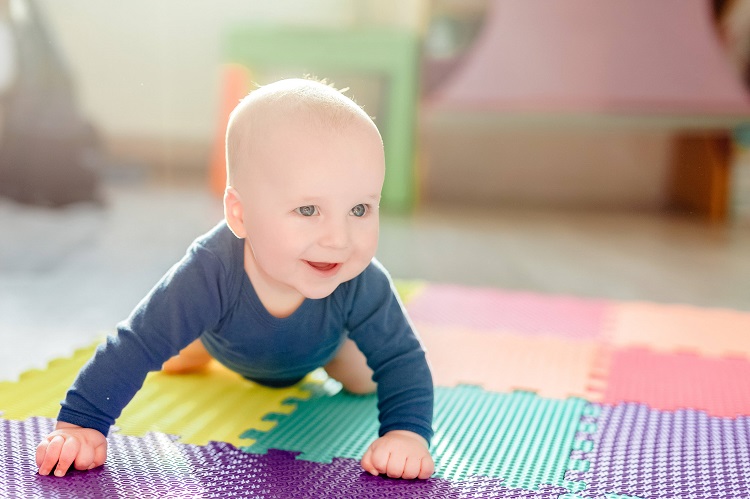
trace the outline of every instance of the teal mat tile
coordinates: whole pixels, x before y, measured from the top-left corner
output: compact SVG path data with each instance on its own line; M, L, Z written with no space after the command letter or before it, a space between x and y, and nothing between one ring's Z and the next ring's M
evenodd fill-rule
M564 486L573 491L583 490L585 483L564 481L565 471L571 467L587 466L588 462L570 460L571 450L581 442L581 432L588 433L596 428L579 426L581 418L591 408L585 400L576 398L564 400L544 399L530 392L492 393L473 386L460 386L452 388L437 387L435 394L435 434L431 447L436 466L435 476L452 480L461 480L473 475L504 479L507 487L533 489L542 484ZM329 462L335 457L359 459L377 436L378 422L375 396L357 396L340 392L332 396L318 396L308 400L294 401L299 407L290 415L269 415L279 423L267 433L249 429L242 437L256 439L255 444L242 448L248 452L261 454L271 449L302 452L299 458L319 462Z

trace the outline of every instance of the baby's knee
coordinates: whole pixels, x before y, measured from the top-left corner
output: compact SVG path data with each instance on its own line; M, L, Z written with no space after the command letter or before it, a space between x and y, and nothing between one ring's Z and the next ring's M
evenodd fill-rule
M377 384L370 379L362 379L358 380L350 380L346 382L342 382L343 389L348 392L355 395L369 395L375 393L377 388Z

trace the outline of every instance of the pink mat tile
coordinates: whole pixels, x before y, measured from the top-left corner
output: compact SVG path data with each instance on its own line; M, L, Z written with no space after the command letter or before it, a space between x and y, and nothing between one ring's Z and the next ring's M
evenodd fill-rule
M654 409L673 410L688 408L706 411L710 416L729 417L750 414L750 361L737 358L710 358L692 354L669 354L652 352L644 349L613 350L602 402L606 404L618 404L624 402L646 403Z
M601 390L591 386L593 375L601 369L602 358L600 345L591 340L576 340L544 335L529 336L503 332L487 334L456 326L443 326L414 322L424 344L433 372L435 384L439 386L455 386L461 384L479 385L488 391L505 392L516 390L532 391L543 397L561 399L575 395L593 401L598 400Z
M683 305L670 305L637 302L633 303L621 303L613 306L611 328L611 340L616 347L635 347L640 346L664 352L688 351L711 356L736 356L750 359L750 313L724 309L699 308Z
M406 307L412 318L421 323L449 326L461 326L477 330L511 331L522 334L543 334L582 339L595 339L602 335L611 303L606 301L559 296L549 296L525 292L515 292L448 285L430 284Z

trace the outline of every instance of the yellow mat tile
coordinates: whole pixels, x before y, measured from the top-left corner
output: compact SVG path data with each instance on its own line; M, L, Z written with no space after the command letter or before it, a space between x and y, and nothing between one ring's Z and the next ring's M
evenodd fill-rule
M0 411L5 419L23 420L32 416L55 418L60 408L60 402L80 369L91 356L96 348L96 344L86 348L76 350L71 357L52 360L44 370L35 369L22 373L17 381L8 381L0 382Z
M416 297L420 295L427 286L427 282L416 280L398 280L398 279L393 282L402 301L405 305L407 304Z
M300 387L306 383L323 383L327 376L321 370L314 372L297 386L281 389L266 388L248 381L215 362L203 374L169 375L158 372L149 374L142 388L116 421L117 430L124 435L141 436L150 431L159 432L180 436L183 443L203 445L212 440L227 442L237 445L250 445L254 441L238 437L249 428L270 429L277 423L261 419L268 413L291 413L296 406L282 403L288 399L307 399L311 393ZM15 382L0 382L0 411L5 419L22 420L32 416L57 417L59 403L81 367L93 353L95 346L74 352L71 358L53 360L46 369L26 372Z

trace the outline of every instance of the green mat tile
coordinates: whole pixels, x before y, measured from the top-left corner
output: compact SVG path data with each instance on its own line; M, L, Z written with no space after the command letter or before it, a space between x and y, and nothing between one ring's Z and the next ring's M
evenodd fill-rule
M436 462L435 476L459 481L473 474L505 479L507 487L533 489L542 484L565 486L574 491L583 489L586 484L564 481L564 475L570 464L587 463L570 461L571 450L577 445L576 432L594 430L580 427L579 422L590 406L585 400L576 398L561 400L541 398L530 392L492 393L473 386L461 386L453 388L435 388L435 436L432 443L432 452ZM318 396L305 401L293 400L299 406L292 414L270 416L278 424L268 432L249 430L242 437L257 439L253 444L242 449L254 453L265 453L269 448L301 452L300 459L328 463L335 457L359 459L378 434L376 396L356 396L341 392L332 396Z

